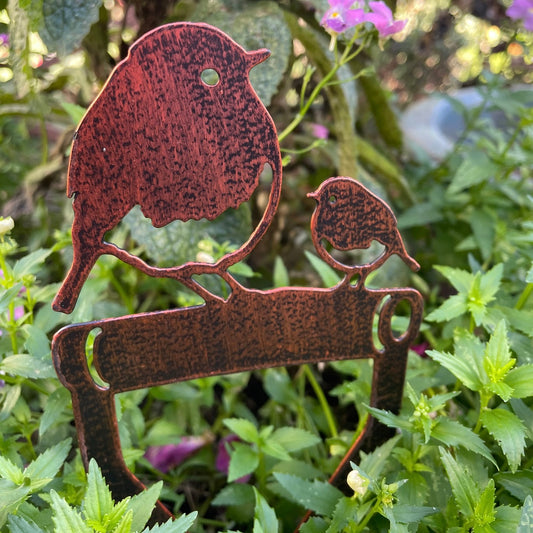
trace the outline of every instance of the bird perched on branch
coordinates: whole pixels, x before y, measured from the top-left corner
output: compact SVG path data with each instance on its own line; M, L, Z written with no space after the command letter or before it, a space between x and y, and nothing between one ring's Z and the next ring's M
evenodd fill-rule
M183 22L165 25L146 34L131 46L127 57L115 69L98 97L88 110L76 133L70 157L67 194L73 198L74 219L72 234L74 255L71 268L52 305L55 310L70 314L89 272L101 254L111 254L152 276L173 278L196 290L192 275L212 273L224 276L227 268L243 259L253 248L266 231L274 215L280 195L282 168L276 129L270 116L250 84L249 70L269 57L269 50L246 51L221 31L205 24ZM155 227L161 227L175 220L213 220L228 208L235 208L249 199L258 185L261 172L266 164L270 165L273 174L270 198L262 219L247 242L212 265L192 262L166 269L151 267L135 256L103 239L137 203Z
M346 177L335 177L327 180L314 192L307 195L318 202L311 221L311 233L314 244L321 258L331 266L346 273L349 278L359 274L362 284L368 274L379 267L393 254L398 255L414 272L421 267L406 251L400 234L397 228L396 218L387 204L354 179ZM382 254L372 262L364 265L347 265L333 258L324 247L323 240L327 241L338 251L348 251L356 249L368 249L374 240L386 247Z

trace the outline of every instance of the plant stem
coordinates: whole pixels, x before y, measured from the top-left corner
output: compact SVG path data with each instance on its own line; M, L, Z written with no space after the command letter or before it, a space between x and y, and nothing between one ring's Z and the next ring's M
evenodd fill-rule
M528 283L520 295L515 305L515 309L520 310L522 309L527 301L533 290L533 283Z
M357 533L364 530L371 518L377 513L381 503L381 502L379 498L377 498L376 501L371 509L365 516L363 520L355 527L354 532L355 533Z
M303 370L316 395L325 417L332 437L338 437L338 432L335 421L328 403L324 393L308 364L303 365Z

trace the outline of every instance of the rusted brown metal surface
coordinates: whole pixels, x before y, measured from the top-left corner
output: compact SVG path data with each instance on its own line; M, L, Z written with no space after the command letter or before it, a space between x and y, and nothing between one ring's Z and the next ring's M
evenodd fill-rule
M287 365L364 358L373 359L371 406L398 412L401 401L408 349L417 334L422 315L422 298L416 290L405 288L371 290L365 286L365 278L392 254L397 254L414 270L419 265L407 255L390 208L350 177L329 178L312 196L318 203L311 222L311 234L319 255L346 277L332 289L294 287L262 291L245 288L228 273L228 267L244 258L263 236L274 215L281 193L281 161L274 124L247 80L250 68L267 57L267 51L246 52L216 28L200 24L176 23L151 31L132 46L128 58L118 66L83 120L73 145L69 170L68 195L74 195L73 264L53 304L57 311L72 312L81 288L99 255L109 253L151 275L172 278L195 290L205 301L204 305L127 316L68 326L56 333L51 350L60 380L71 391L81 453L86 468L91 457L98 461L116 499L142 491L144 485L127 469L121 450L113 395L121 392L203 377ZM157 227L174 220L212 218L250 198L265 163L273 168L273 179L268 205L258 226L244 246L213 264L193 262L169 268L155 267L105 241L103 236L137 203ZM339 481L359 449L372 449L391 435L389 429L372 419L332 476L331 483ZM350 266L336 260L325 250L324 240L340 251L368 247L375 239L385 247L380 257L367 265ZM232 292L226 301L212 294L192 279L193 275L216 273L227 282ZM394 335L391 320L399 303L410 308L410 322L405 332ZM91 376L86 357L87 338L92 331L97 333L93 348L93 362L101 384ZM202 80L202 72L209 68L218 72L219 82L209 85ZM160 503L152 518L160 522L171 515ZM376 314L378 346L373 338L373 325Z

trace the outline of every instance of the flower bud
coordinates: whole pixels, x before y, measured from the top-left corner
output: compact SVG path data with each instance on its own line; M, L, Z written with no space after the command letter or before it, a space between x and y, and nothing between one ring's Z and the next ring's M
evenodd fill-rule
M10 232L14 227L14 221L12 217L5 217L7 218L0 217L0 237L2 237L6 234Z
M354 491L354 495L359 496L364 496L365 493L369 484L369 480L361 475L357 470L352 470L347 477L347 483L352 490Z

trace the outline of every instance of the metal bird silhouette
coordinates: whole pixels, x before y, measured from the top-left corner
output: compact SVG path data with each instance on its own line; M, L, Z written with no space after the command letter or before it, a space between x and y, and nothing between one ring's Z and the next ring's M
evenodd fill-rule
M105 253L111 254L153 276L175 278L195 290L199 286L191 280L194 274L213 273L224 276L228 267L244 258L266 231L275 213L281 189L281 161L274 123L250 84L248 75L251 68L267 58L270 52L265 49L248 52L215 27L196 23L175 23L163 26L146 34L130 47L127 58L117 65L97 99L92 104L76 132L69 164L67 195L73 198L74 219L72 234L74 254L71 268L52 305L55 310L70 313L74 307L82 286L98 257ZM137 203L156 228L175 220L213 219L229 208L235 208L252 197L265 163L271 165L273 175L269 202L261 220L248 241L239 249L225 256L214 265L193 262L166 269L149 266L141 259L103 240L105 236ZM207 79L206 73L216 74L214 81Z
M392 211L383 201L354 179L346 177L335 177L327 180L313 193L307 194L318 202L311 220L311 233L314 244L321 258L333 267L346 273L349 278L359 273L362 284L368 274L383 264L391 254L396 254L413 270L419 270L419 264L407 254L400 234L397 228L397 221ZM337 250L346 251L357 249L368 249L374 240L386 247L382 254L370 264L350 266L335 259L324 248L323 239L327 241Z

